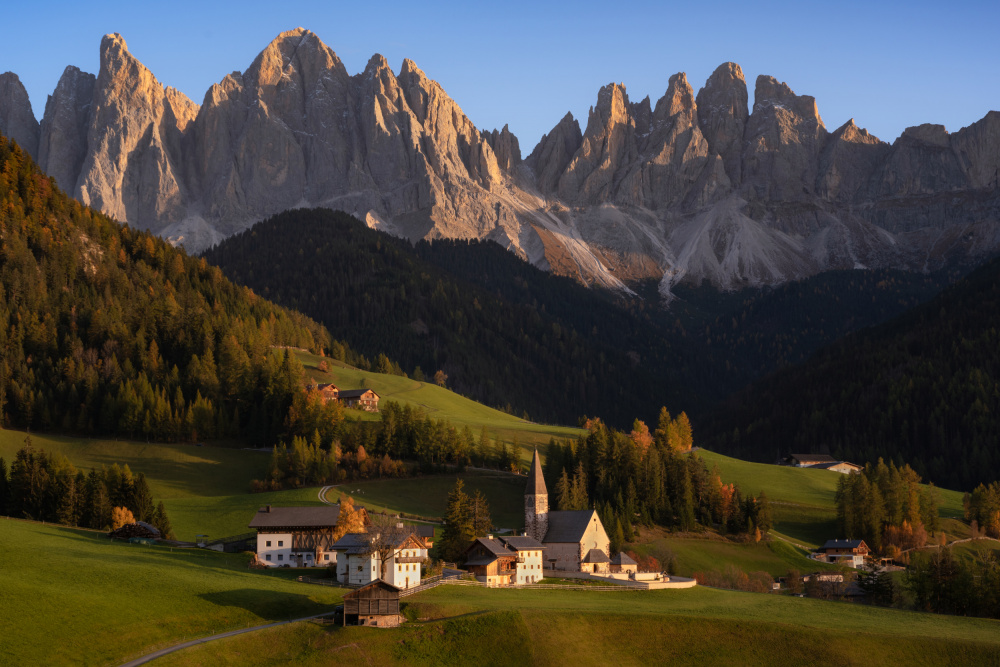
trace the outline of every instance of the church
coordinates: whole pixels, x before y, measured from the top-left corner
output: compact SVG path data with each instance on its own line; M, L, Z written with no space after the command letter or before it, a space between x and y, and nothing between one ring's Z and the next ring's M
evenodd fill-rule
M608 571L610 566L609 552L610 540L597 512L593 510L550 511L547 488L543 476L539 455L536 448L525 494L525 534L542 543L545 548L545 556L549 569L578 572L603 573Z

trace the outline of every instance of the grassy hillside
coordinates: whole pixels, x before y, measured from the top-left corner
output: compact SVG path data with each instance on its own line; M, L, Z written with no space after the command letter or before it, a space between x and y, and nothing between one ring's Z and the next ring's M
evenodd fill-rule
M128 658L192 637L269 622L323 613L339 600L340 594L336 589L300 584L280 575L247 571L245 557L197 550L185 550L112 543L98 533L0 518L0 624L0 663L13 665L44 664L120 664Z
M849 664L1000 664L1000 622L937 616L779 596L703 589L641 593L612 593L551 590L515 591L441 587L410 597L413 616L429 619L387 631L302 623L234 638L179 652L162 660L162 665L276 665L294 661L296 665L353 664L463 665L479 658L490 664L586 665L691 663L764 665L783 664L813 664L821 653L824 661Z
M349 367L326 358L330 371L325 373L318 370L317 365L325 359L299 350L296 355L306 370L307 376L317 382L331 382L344 389L371 388L384 400L390 400L422 408L434 419L446 419L459 428L469 426L478 438L482 426L486 425L492 437L498 437L510 442L516 437L522 448L522 460L529 461L531 446L547 444L550 438L575 438L584 432L579 428L534 423L489 407L429 382L420 382L400 376L369 372Z

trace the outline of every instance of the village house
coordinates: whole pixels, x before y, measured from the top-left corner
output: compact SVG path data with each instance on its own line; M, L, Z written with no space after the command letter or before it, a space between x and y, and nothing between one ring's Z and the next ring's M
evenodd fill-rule
M381 578L381 563L376 553L372 553L364 534L350 533L345 535L331 546L331 551L336 551L336 578L339 582L349 585L365 585ZM421 569L427 558L427 544L415 534L411 533L399 541L386 565L386 573L385 582L403 590L419 585L421 578Z
M370 412L378 412L378 407L379 395L371 389L358 389L356 390L343 390L339 391L339 399L346 407L361 409Z
M536 583L544 577L543 545L533 538L526 536L508 536L495 538L489 534L487 537L474 540L465 553L465 567L481 581L490 586L504 586Z
M526 534L541 543L546 551L545 557L550 569L577 572L608 572L610 564L609 554L610 540L596 510L549 511L548 495L537 450L535 450L530 474L525 494L525 518ZM603 559L595 551L603 554Z
M324 403L327 403L338 400L339 396L339 389L334 384L328 383L323 384L316 385L316 390L320 392Z
M342 625L353 625L387 627L397 627L402 621L399 602L400 588L381 580L376 580L360 588L349 592L344 595L344 606L342 620Z
M262 564L272 567L278 566L299 567L327 566L336 561L336 554L332 552L333 534L340 512L340 505L328 505L309 507L273 507L269 505L258 510L248 527L257 531L257 558ZM367 523L367 512L364 519ZM364 508L358 509L364 513Z
M869 548L863 540L845 540L834 539L827 542L813 554L814 559L825 562L843 564L855 568L863 567L870 552Z

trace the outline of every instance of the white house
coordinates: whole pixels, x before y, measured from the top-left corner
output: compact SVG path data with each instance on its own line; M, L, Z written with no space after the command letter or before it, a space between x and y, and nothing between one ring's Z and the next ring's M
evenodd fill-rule
M536 583L544 577L544 553L545 547L539 542L530 536L516 536L506 537L500 536L500 541L509 549L516 552L517 556L515 562L516 567L514 583L519 584Z
M331 550L336 552L336 577L339 582L351 585L364 585L381 578L381 564L376 554L370 552L370 548L362 534L349 533L333 544ZM427 558L427 547L423 540L412 533L399 543L387 563L385 582L402 589L410 588L419 585L422 574L422 566Z
M260 508L248 526L257 531L257 553L259 561L270 567L282 566L297 567L327 566L335 561L335 555L331 550L333 533L340 511L339 505L329 505L302 507L274 507L268 506Z

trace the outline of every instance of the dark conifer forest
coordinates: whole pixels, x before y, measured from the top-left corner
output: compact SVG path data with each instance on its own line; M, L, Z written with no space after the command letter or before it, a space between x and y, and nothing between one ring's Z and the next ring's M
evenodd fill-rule
M863 463L881 458L911 465L918 474L942 487L969 490L1000 475L1000 259L992 260L927 303L879 327L859 332L823 350L805 365L790 368L747 389L718 410L718 420L706 420L705 445L712 449L759 460L773 460L778 442L801 451L828 452L836 457Z
M345 358L354 353L333 341L326 329L303 315L275 305L226 279L220 269L174 248L156 236L125 227L75 201L57 189L21 149L0 136L0 425L77 434L117 434L132 438L178 440L236 436L267 444L282 432L293 394L299 390L300 368L280 347L337 348Z

